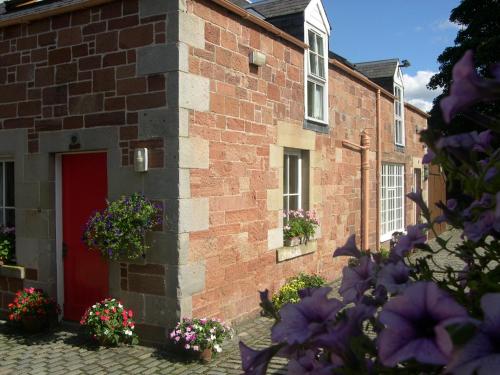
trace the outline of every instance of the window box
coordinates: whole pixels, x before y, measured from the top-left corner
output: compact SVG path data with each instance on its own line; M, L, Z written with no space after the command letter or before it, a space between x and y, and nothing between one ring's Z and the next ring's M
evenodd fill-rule
M0 277L14 278L19 279L25 279L25 268L21 266L5 265L0 265Z
M293 246L287 246L277 249L277 262L279 263L302 256L316 252L317 248L317 240L311 240L306 243Z

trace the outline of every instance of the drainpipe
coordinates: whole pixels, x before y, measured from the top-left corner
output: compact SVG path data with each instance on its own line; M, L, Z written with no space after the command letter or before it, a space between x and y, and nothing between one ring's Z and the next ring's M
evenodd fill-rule
M375 251L379 252L380 247L381 207L380 199L381 193L381 183L380 179L381 173L382 139L381 141L382 134L381 123L381 90L377 88L376 101L376 165L376 228L376 232Z
M361 152L361 184L362 190L361 203L361 244L362 250L369 251L369 204L370 200L369 185L369 156L370 138L365 129L361 134L361 145L357 145L345 140L342 142L343 146L351 149L355 151Z

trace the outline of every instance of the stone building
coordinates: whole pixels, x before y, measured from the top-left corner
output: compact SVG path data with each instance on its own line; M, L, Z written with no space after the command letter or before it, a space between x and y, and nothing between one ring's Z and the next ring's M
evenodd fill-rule
M287 278L301 271L318 273L330 279L339 278L345 259L332 259L332 251L354 233L375 251L395 231L415 222L419 213L403 195L413 189L427 189L421 162L424 150L418 139L418 131L426 127L427 115L405 102L400 60L353 64L328 50L328 38L335 38L320 0L264 1L253 5L243 0L107 0L13 1L4 2L0 25L0 224L16 226L16 267L0 267L0 305L4 310L17 289L24 285L44 288L64 306L64 318L74 320L84 307L87 290L121 299L135 311L139 332L144 340L160 341L181 316L214 316L233 321L258 311L258 290L276 290ZM152 246L143 262L102 262L96 255L81 249L81 227L92 211L108 200L139 191L164 207L164 226L149 234L147 241ZM305 245L286 247L283 242L283 211L288 208L316 209L321 223L315 238ZM148 171L139 173L133 166L137 149L148 149Z

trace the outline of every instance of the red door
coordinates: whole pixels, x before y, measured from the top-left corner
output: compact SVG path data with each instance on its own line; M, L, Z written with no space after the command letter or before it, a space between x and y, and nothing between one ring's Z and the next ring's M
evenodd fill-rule
M108 293L108 265L97 251L89 251L82 241L82 235L88 218L96 211L105 207L107 194L107 158L105 153L90 153L84 154L62 155L62 202L63 236L64 286L64 319L78 321L88 307L106 297Z

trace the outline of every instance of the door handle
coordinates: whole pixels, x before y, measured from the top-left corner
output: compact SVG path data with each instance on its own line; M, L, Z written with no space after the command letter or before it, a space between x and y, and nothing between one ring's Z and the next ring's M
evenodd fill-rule
M67 256L68 248L67 244L64 242L63 241L62 250L62 255L64 259Z

